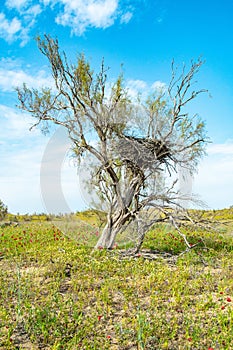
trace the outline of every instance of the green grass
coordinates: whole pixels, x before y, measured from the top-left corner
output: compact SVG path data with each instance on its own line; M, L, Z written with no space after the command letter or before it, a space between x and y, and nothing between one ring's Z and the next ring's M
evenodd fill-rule
M189 241L194 244L203 239L196 248L181 256L172 264L162 259L151 261L142 257L121 259L118 249L108 252L100 250L93 253L91 248L97 239L98 231L92 222L92 229L87 227L82 223L76 233L76 241L65 236L50 222L36 223L29 222L15 228L7 227L0 231L0 349L65 349L69 350L84 349L106 350L111 349L125 350L130 349L151 350L168 349L173 350L182 349L233 349L233 257L232 226L228 228L222 227L218 232L196 231L186 231ZM167 226L159 225L150 232L143 247L177 254L185 250L185 245L177 233ZM117 244L120 248L127 245L122 237ZM75 232L70 236L75 237Z

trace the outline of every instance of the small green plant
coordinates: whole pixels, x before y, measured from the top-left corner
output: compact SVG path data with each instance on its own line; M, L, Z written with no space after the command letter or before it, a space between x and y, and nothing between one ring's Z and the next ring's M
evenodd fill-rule
M143 350L145 349L146 333L147 332L145 332L148 325L148 322L144 313L141 312L140 307L141 306L138 306L137 319L137 334L138 348L139 350Z

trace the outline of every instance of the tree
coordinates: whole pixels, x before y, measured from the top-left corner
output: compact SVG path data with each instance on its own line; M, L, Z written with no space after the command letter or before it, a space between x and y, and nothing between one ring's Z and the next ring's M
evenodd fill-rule
M8 208L7 207L2 201L1 199L0 202L0 220L3 220L6 216L8 212Z
M88 61L83 54L79 55L76 64L70 64L65 53L60 51L58 41L45 34L44 38L37 38L38 47L42 54L46 56L50 64L55 88L30 89L25 85L17 89L20 108L30 113L36 120L35 126L40 125L45 132L51 124L61 125L67 129L69 137L72 142L75 155L80 162L88 156L92 158L91 179L91 185L105 206L107 221L96 247L112 248L117 234L123 230L127 224L134 222L138 233L137 251L139 249L148 230L154 223L168 220L175 222L173 212L175 208L181 207L179 199L188 200L186 195L181 193L177 187L177 172L179 168L185 169L191 174L195 171L199 160L204 153L206 141L204 122L196 115L190 117L186 109L189 103L205 90L193 90L194 77L198 72L203 63L200 59L192 63L188 71L184 65L180 73L172 62L172 74L170 83L166 89L162 88L154 91L146 98L138 97L135 101L130 97L124 83L123 74L119 75L114 84L110 84L108 78L108 70L105 66L103 61L99 72L95 74ZM169 176L172 180L169 185L166 180ZM91 140L87 133L91 130Z

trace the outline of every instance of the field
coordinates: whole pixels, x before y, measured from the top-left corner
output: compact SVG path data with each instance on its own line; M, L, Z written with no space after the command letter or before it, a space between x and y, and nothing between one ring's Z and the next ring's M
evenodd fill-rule
M0 228L0 349L60 349L132 350L137 349L155 350L166 349L172 350L183 349L202 350L233 349L233 212L224 210L214 213L220 224L217 231L193 230L186 229L185 233L193 245L201 241L197 246L184 254L178 255L186 249L184 243L179 235L169 226L158 225L149 233L143 247L169 253L168 260L158 256L156 260L145 259L141 253L133 258L122 258L119 248L126 248L126 243L122 237L113 251L98 250L93 253L92 246L99 237L98 221L84 216L70 236L63 234L60 224L39 221L23 222L17 227Z

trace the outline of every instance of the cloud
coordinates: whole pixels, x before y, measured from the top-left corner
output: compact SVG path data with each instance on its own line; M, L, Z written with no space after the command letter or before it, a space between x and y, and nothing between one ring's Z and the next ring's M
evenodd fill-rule
M5 12L0 12L0 36L9 43L11 43L19 39L23 47L28 41L30 37L30 31L34 26L39 15L49 7L54 14L54 19L57 24L71 28L71 33L75 35L81 35L89 28L102 28L104 29L113 25L118 19L121 24L127 24L131 19L133 15L132 6L131 7L118 0L36 0L32 1L26 0L5 0Z
M8 207L10 212L14 213L21 212L19 213L47 212L47 211L55 213L64 212L64 203L60 202L56 192L57 187L53 185L57 182L57 179L53 176L47 178L47 184L54 202L51 207L48 204L48 198L46 203L42 200L40 170L41 172L41 161L45 147L48 139L44 139L39 146L39 144L34 145L31 149L20 148L13 153L5 151L5 158L2 158L2 153L0 148L0 152L2 163L0 173L1 178L0 187L0 198ZM64 197L70 211L82 210L86 205L81 198L80 190L78 184L77 170L69 164L68 160L64 160L60 173L61 177L60 182Z
M126 87L128 90L129 95L133 98L133 99L138 97L139 94L142 98L147 98L147 97L150 93L154 91L163 92L166 88L166 84L160 81L155 81L152 85L148 85L145 81L142 80L133 79L126 81Z
M159 81L155 81L152 85L151 87L153 90L164 91L166 88L166 83Z
M40 5L35 5L30 7L22 14L24 14L24 18L26 19L28 18L30 20L35 19L42 11L42 9Z
M1 134L1 141L10 141L10 145L17 144L19 140L28 140L33 141L29 138L33 138L35 135L35 133L38 134L38 131L35 130L33 133L30 133L29 129L33 124L34 121L33 118L18 110L8 107L4 105L0 105L0 114L1 130L5 131Z
M61 25L68 26L72 28L72 33L80 35L89 27L104 28L111 26L114 22L117 16L118 0L101 0L97 1L93 0L60 0L56 2L63 6L63 8L59 15L56 18L56 22Z
M28 0L7 0L5 3L5 4L8 8L12 9L14 8L19 10L27 6L29 2Z
M142 80L134 79L136 80L131 79L126 82L126 87L131 98L136 99L139 95L143 95L147 93L148 91L148 86L146 82Z
M9 206L9 211L14 213L18 212L22 213L45 212L46 208L43 203L42 198L41 178L40 178L42 162L47 151L48 153L48 141L55 136L46 137L36 128L31 132L28 130L31 124L32 120L29 116L15 109L0 104L0 118L1 128L4 132L1 133L0 150L0 156L1 162L0 175L1 179L0 186L0 198ZM83 204L79 191L78 186L77 170L66 156L67 146L67 141L64 149L63 138L56 146L50 154L50 161L47 165L47 175L46 183L48 188L53 189L55 184L59 182L65 198L71 211L79 210ZM54 212L62 212L62 203L58 203L54 202ZM54 169L61 159L60 165L57 169L57 173ZM53 200L56 201L57 195L55 192ZM53 172L48 174L52 168Z
M30 87L36 88L43 87L53 86L53 82L51 77L48 77L47 73L43 70L38 71L34 76L21 69L16 61L14 68L14 63L12 60L2 59L0 62L0 89L4 92L13 92L17 86L22 86L24 82Z
M233 141L230 140L222 144L215 144L209 145L207 150L208 154L203 160L200 164L198 174L194 179L194 184L193 191L201 196L201 199L205 201L210 208L221 208L228 207L233 204L233 189L232 185L233 163Z
M133 13L128 11L129 12L127 12L121 16L120 22L123 24L127 24L131 19L133 15Z
M26 19L32 20L32 18L34 18L42 12L42 7L41 9L40 1L36 4L32 4L32 1L28 0L7 0L5 3L7 9L9 10L13 10L19 13L25 22Z
M29 212L30 204L33 211L33 201L35 202L35 206L38 206L38 200L40 199L39 186L39 177L40 161L41 157L40 154L43 150L43 142L40 141L42 138L38 129L30 133L29 128L31 124L31 118L17 110L0 104L0 120L2 133L1 134L0 156L1 162L0 175L1 179L0 186L0 193L1 199L8 205L10 212Z
M16 17L10 20L7 19L4 13L1 12L0 15L0 37L10 43L14 41L15 39L20 33L22 29L22 25L20 20Z
M233 140L228 140L226 143L222 144L213 144L208 147L208 154L213 155L233 155Z
M5 3L5 13L1 12L0 15L0 37L9 43L19 40L21 44L19 46L24 46L28 41L30 37L29 34L36 21L37 16L43 11L39 3L35 4L31 4L31 1L25 0L7 0ZM15 16L11 19L13 14L17 13L17 16ZM8 13L8 15L5 14Z

